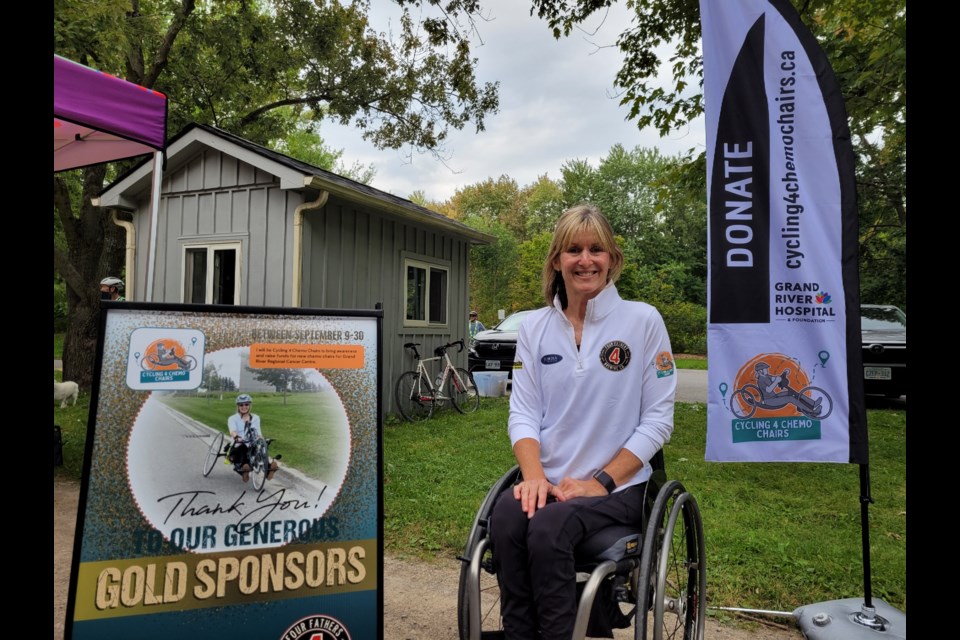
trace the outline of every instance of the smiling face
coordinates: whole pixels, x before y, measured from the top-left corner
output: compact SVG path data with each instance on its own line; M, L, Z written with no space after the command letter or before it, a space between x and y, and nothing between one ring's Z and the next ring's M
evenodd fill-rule
M610 253L604 249L595 233L588 231L582 231L573 236L554 261L554 268L560 271L570 303L587 301L600 293L607 283L612 261Z

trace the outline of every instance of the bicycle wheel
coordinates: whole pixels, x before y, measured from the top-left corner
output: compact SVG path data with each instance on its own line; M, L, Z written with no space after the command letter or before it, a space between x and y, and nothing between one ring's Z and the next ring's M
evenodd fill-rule
M808 417L822 420L827 418L832 412L833 405L832 398L825 392L821 388L810 386L802 389L798 394L802 396L806 396L809 400L817 408L810 410L801 409L801 412Z
M197 360L193 356L187 355L182 359L182 368L188 371L191 371L196 368L197 364Z
M490 488L477 513L463 553L458 591L458 631L460 640L470 640L470 621L478 621L482 636L484 632L494 634L503 631L502 620L500 613L500 593L498 581L493 569L492 552L487 542L489 518L496 500L505 488L515 483L520 476L519 467L515 465ZM481 544L487 545L480 559L478 579L479 583L479 602L475 614L470 603L471 581L471 560Z
M254 489L258 492L264 485L269 464L267 443L262 438L258 438L255 443L250 456L248 456L251 469L250 474Z
M428 380L416 371L408 371L401 375L396 384L395 395L398 408L402 416L410 422L417 422L431 417L434 409L435 399Z
M756 412L756 408L762 402L762 395L760 389L755 385L748 383L734 393L731 399L731 410L737 418L749 418Z
M453 406L461 413L465 414L474 412L479 408L480 398L473 376L469 372L462 368L456 368L451 374L448 384L448 392Z
M225 435L221 432L214 435L205 458L202 472L204 477L207 477L210 473L215 465L216 461L221 454L224 446Z
M641 637L656 640L701 640L704 634L706 581L705 548L701 518L696 502L679 482L671 481L658 497L644 541L639 582L642 600L644 584L648 600L638 607L637 622L642 633Z

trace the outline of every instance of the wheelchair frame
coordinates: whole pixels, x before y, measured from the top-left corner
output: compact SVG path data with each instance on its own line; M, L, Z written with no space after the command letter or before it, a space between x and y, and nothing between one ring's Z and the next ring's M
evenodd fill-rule
M578 604L573 640L584 640L591 610L604 580L614 580L614 595L619 605L634 606L632 613L635 639L667 639L702 640L704 635L706 578L705 549L701 516L696 501L678 481L667 481L661 451L650 461L653 470L644 499L644 518L639 531L622 526L602 530L577 547L577 569L578 575L589 573ZM500 615L499 588L493 567L488 530L490 514L499 495L520 478L519 467L515 466L502 476L489 490L476 515L463 553L458 593L458 627L460 640L486 640L503 636ZM604 532L613 537L614 544L587 551L588 543Z

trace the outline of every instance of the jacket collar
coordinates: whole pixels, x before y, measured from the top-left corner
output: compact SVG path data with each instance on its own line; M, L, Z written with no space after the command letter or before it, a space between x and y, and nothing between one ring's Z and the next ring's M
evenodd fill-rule
M616 306L621 300L615 285L613 282L609 282L601 292L587 303L586 319L591 320L597 320L603 318L613 311ZM563 310L558 296L555 296L553 304L554 308L563 314Z

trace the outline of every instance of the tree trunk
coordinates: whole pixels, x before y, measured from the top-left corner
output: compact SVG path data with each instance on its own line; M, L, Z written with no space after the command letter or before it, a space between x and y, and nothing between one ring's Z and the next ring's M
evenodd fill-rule
M68 322L64 343L63 362L63 380L74 380L82 389L89 391L92 385L99 317L99 281L108 275L123 277L124 237L122 229L114 224L107 210L91 206L90 201L102 190L107 165L97 165L83 169L83 182L81 202L73 202L63 180L55 178L54 199L56 211L63 225L67 248L66 253L54 246L54 265L67 284Z

